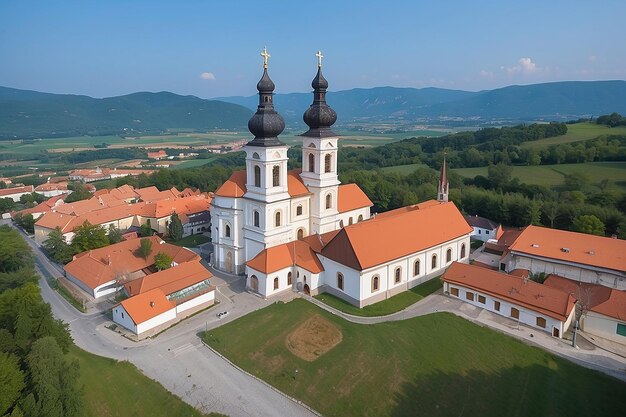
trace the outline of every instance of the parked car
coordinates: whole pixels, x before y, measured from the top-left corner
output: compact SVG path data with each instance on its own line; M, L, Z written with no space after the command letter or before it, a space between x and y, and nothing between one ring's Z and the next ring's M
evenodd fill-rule
M224 312L217 313L217 315L216 315L218 319L222 319L224 317L228 315L228 311L224 311Z

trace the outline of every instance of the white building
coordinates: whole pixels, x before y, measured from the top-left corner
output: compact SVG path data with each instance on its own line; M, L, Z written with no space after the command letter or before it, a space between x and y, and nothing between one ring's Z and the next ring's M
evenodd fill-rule
M303 119L310 129L302 135L302 170L287 171L287 147L276 138L284 128L284 121L274 110L272 102L273 83L268 76L266 67L257 87L259 91L259 108L248 124L255 138L243 148L246 153L246 170L236 172L216 191L211 205L212 239L215 250L214 265L219 269L230 273L247 274L247 288L266 297L288 290L314 294L326 291L360 307L385 299L438 275L453 261L468 261L470 227L453 203L448 203L448 185L444 160L438 191L438 201L431 201L386 213L370 219L371 202L356 184L340 185L337 169L338 136L329 129L336 120L336 114L326 103L327 82L323 77L320 64L315 78L312 83L314 99Z
M28 186L24 186L2 189L0 189L0 198L11 198L15 202L19 202L21 197L34 192L34 186L30 185Z
M471 236L472 239L479 240L485 242L491 239L499 239L498 232L500 228L500 225L486 218L475 215L466 215L465 218L468 223L473 229Z
M502 273L478 266L455 263L445 272L442 278L444 282L444 292L452 297L458 298L468 303L534 328L547 332L555 337L561 338L568 329L574 319L576 299L567 292L522 278Z
M626 290L626 241L617 239L535 226L528 226L522 232L502 258L500 266L500 270L508 272L517 269L526 269L534 274L538 273L553 274L583 283L597 284L621 290Z

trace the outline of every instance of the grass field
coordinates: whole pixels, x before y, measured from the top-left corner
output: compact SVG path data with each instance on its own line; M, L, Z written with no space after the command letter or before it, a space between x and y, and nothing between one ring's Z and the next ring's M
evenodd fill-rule
M83 411L85 417L123 417L138 416L171 417L197 417L206 416L167 391L159 384L143 375L131 364L127 362L121 362L91 354L73 345L68 355L72 359L77 359L80 365L80 382L84 387L85 406ZM221 414L210 414L209 416L217 417Z
M626 191L626 162L593 162L591 163L550 165L532 166L514 166L512 176L520 179L520 181L529 184L536 184L551 187L563 184L565 174L580 173L589 178L590 184L596 186L604 179L609 179L609 184L608 189ZM453 169L452 171L464 177L472 178L478 175L487 176L487 167L479 167L477 168L469 168Z
M396 173L404 175L408 175L414 171L418 168L430 168L424 164L410 164L408 165L401 165L385 167L382 168L382 171L390 173Z
M314 297L328 305L346 313L358 316L382 316L391 314L402 310L436 291L442 287L442 281L436 277L407 291L402 292L388 299L360 308L354 306L341 299L330 294L323 293Z
M478 326L448 313L440 313L408 320L370 325L356 325L326 312L301 298L288 303L272 305L207 333L207 342L249 372L263 379L289 395L294 396L327 416L548 416L590 415L605 416L622 416L626 405L626 384L609 377L581 367L534 347L530 347L512 338ZM316 315L335 326L341 333L341 342L312 362L302 359L291 352L285 343L303 323Z
M593 123L578 123L576 124L567 125L569 131L564 135L542 139L530 142L526 142L521 145L522 148L541 147L556 144L577 142L596 138L601 135L621 135L626 134L626 127L609 128L608 126L600 125Z
M211 240L209 237L202 235L191 235L181 239L177 241L171 241L167 242L179 246L184 246L189 248L198 246Z

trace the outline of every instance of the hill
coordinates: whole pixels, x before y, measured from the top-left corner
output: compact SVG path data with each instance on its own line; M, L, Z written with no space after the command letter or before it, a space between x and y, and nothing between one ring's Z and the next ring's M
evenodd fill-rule
M359 121L405 121L409 122L449 120L459 118L473 121L478 123L506 119L512 121L528 121L540 119L559 120L618 112L626 113L626 81L582 81L558 82L508 87L477 92L431 88L420 89L385 87L366 89L355 89L328 93L328 102L337 111L340 123ZM277 94L274 100L278 111L290 122L300 121L303 113L310 104L311 98L310 93L293 93L289 94ZM222 97L221 100L238 104L254 109L257 104L257 95L248 97Z
M141 92L122 96L98 99L79 95L54 94L0 87L0 139L57 136L100 135L130 133L160 132L170 128L179 128L203 130L226 129L244 129L252 113L249 109L239 105L215 100L207 100L192 96L182 96L168 92L151 93Z

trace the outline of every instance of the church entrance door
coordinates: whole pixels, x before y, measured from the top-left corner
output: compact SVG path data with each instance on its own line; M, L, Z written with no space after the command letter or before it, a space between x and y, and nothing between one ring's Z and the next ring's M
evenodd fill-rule
M225 271L232 274L233 272L233 258L232 251L231 253L230 251L226 253L225 266Z
M304 292L306 295L310 295L310 289L308 284L305 284L304 287Z
M253 291L258 292L258 278L254 275L252 275L250 279L250 286Z

